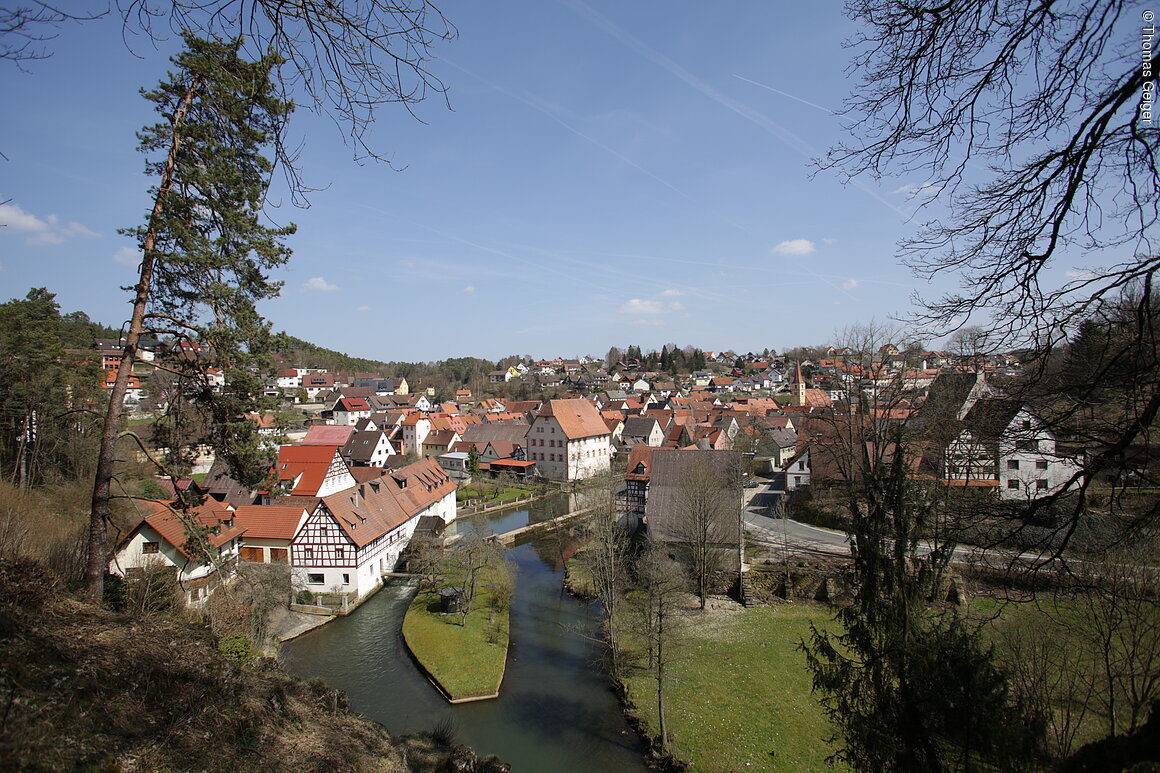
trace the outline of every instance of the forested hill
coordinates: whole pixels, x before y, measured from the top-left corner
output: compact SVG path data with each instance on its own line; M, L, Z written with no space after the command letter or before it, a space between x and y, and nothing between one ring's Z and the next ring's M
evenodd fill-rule
M274 344L274 353L280 356L287 367L323 368L331 372L354 373L372 373L393 375L387 362L355 357L330 349L325 348L282 332L276 338Z

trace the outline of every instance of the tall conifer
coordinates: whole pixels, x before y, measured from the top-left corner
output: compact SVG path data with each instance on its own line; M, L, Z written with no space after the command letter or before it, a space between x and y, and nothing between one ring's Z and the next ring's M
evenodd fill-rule
M260 384L248 367L264 347L270 328L254 307L259 300L276 296L281 284L270 280L267 272L287 262L290 252L283 242L295 227L270 228L259 221L274 166L264 153L276 150L281 130L294 105L279 98L274 73L281 61L274 53L252 62L239 57L242 41L203 40L186 33L185 50L173 60L177 69L153 91L143 93L163 119L138 134L148 173L156 176L151 210L144 225L123 231L137 238L142 251L138 282L133 288L133 308L126 335L123 363L111 394L103 428L92 501L86 579L88 594L99 601L109 552L107 528L125 391L142 334L166 335L175 342L177 384L168 401L181 417L186 406L200 408L211 443L243 482L253 482L265 471L254 430L242 414L255 404ZM226 386L215 392L206 369L209 363L223 370ZM170 448L179 449L183 440L171 432ZM169 427L183 427L182 419Z

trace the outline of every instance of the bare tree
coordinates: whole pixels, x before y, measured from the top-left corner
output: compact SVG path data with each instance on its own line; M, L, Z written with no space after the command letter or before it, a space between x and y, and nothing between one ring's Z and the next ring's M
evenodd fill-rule
M1081 582L1074 596L1075 612L1068 611L1064 624L1075 628L1080 634L1078 639L1087 645L1098 681L1094 691L1098 713L1105 719L1107 736L1131 733L1147 720L1149 710L1160 695L1160 587L1155 568L1150 565L1155 556L1155 540L1145 540L1107 554L1099 562L1081 565L1078 571Z
M679 644L679 635L684 622L683 601L688 590L687 575L682 566L667 555L664 550L654 546L643 553L636 563L637 595L639 633L646 640L649 654L649 667L653 672L656 688L655 696L658 715L658 743L663 752L668 750L669 742L666 715L666 703L667 669L672 663Z
M614 678L618 676L620 669L620 646L619 630L622 601L626 588L631 537L626 527L617 523L617 513L611 502L604 506L598 507L588 523L590 541L577 558L591 576L595 594L600 602L603 622L604 641L607 648L609 671Z
M297 100L332 117L347 135L358 156L382 159L382 151L369 146L367 133L382 106L397 102L408 110L431 94L446 94L446 85L427 68L435 43L453 39L458 32L430 0L350 0L343 2L312 0L290 3L279 0L118 0L114 5L127 33L143 33L154 42L186 32L208 37L245 38L244 55L255 60L273 51L288 62L280 73L285 98L299 88L306 98ZM51 54L46 44L54 37L53 30L64 22L94 19L107 12L84 14L39 0L25 0L25 4L0 11L0 57L18 61L43 58ZM293 153L280 154L287 160Z
M690 575L702 609L706 606L706 599L718 584L720 575L728 568L736 568L739 545L741 483L739 458L735 453L726 457L723 464L713 464L699 452L687 452L693 456L691 465L676 492L673 536L686 548L690 562Z
M1160 377L1155 359L1157 319L1153 288L1160 261L1151 239L1160 213L1160 125L1150 115L1155 83L1148 32L1152 10L1134 0L968 0L952 3L911 3L892 0L853 0L848 7L858 25L852 67L863 79L849 103L853 141L834 148L821 165L849 175L907 175L931 217L901 248L901 259L921 277L958 277L960 289L937 299L926 299L916 317L938 335L977 325L992 350L1026 349L1036 355L1030 381L1041 386L1053 361L1052 350L1078 336L1082 325L1121 307L1135 320L1132 329L1094 363L1086 382L1094 391L1116 385L1114 373L1133 363L1130 399L1098 440L1082 473L1075 476L1079 497L1059 546L1065 546L1083 512L1092 477L1134 475L1133 460L1150 448L1149 430L1160 416ZM1090 402L1059 400L1050 421L1056 429L1075 428ZM1062 284L1053 274L1059 268L1073 268ZM1147 519L1155 519L1157 504L1141 507ZM1057 497L1038 499L1036 507L1049 506Z
M951 326L977 311L995 314L988 326L1004 340L1045 341L1093 299L1115 294L1160 266L1146 235L1156 222L1160 173L1156 158L1158 124L1141 119L1141 98L1149 69L1123 47L1131 42L1139 53L1143 4L1126 0L1050 3L1037 0L969 0L953 3L906 3L889 0L855 0L847 6L859 25L852 68L863 81L850 100L847 115L856 120L853 143L837 146L822 164L850 174L921 174L925 188L951 209L949 218L933 220L903 247L903 257L920 275L959 274L963 289L929 305L929 319ZM1106 271L1095 270L1057 291L1043 274L1053 260L1076 248L1088 251L1121 246L1129 257ZM980 163L989 164L991 172L979 182Z

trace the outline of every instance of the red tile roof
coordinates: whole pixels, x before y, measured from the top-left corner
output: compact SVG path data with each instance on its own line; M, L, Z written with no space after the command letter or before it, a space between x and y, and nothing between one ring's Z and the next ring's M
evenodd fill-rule
M594 404L582 399L573 399L569 400L549 400L540 411L540 416L551 416L556 419L565 435L570 439L576 439L611 434Z
M244 505L238 507L235 512L236 522L244 528L247 538L279 539L289 540L293 538L302 522L308 514L304 507L283 505Z
M338 453L338 446L309 445L311 446L284 446L280 447L276 470L280 481L289 482L297 480L295 487L290 493L295 496L312 496L317 495L332 461Z
M188 543L187 526L205 527L218 530L206 534L207 543L213 547L220 547L244 533L246 529L234 519L234 510L229 506L211 499L184 514L180 514L163 502L138 501L137 505L147 513L138 524L122 541L122 546L146 524L188 559L198 561L203 559Z
M355 426L345 425L315 425L308 428L306 436L300 443L304 446L340 446L345 445L356 430Z

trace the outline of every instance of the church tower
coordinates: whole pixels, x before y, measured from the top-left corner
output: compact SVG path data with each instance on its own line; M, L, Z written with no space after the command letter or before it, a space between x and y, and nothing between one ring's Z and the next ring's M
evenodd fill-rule
M792 404L796 406L803 406L807 405L806 394L806 384L802 373L800 361L795 364L795 369L793 385L793 393Z

